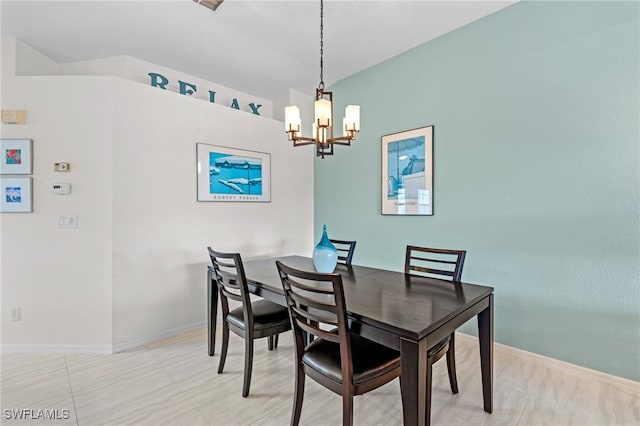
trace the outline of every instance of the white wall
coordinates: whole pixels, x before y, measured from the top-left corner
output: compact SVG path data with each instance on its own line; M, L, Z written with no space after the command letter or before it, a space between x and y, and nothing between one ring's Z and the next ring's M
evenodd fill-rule
M313 243L313 153L293 148L287 142L282 123L145 86L127 83L119 86L114 140L114 224L113 242L114 264L114 342L124 342L183 324L201 323L206 317L205 265L207 258L206 249L209 245L223 251L240 251L244 258L296 253L310 253ZM196 142L218 145L271 153L271 203L221 203L196 201Z
M2 109L14 108L27 109L28 125L2 125L2 137L26 137L34 139L34 214L1 214L2 347L14 345L108 345L120 349L157 338L206 321L205 265L208 261L206 246L241 251L245 258L282 254L309 253L313 246L313 151L290 147L280 122L114 77L49 76L45 77L14 77L6 57L12 55L12 42L3 40ZM270 203L204 203L196 201L196 141L271 153L272 191ZM78 229L58 229L57 215L70 213L78 215ZM52 182L71 181L72 195L53 196L50 189ZM53 162L70 161L72 172L65 174L53 172ZM11 306L22 306L23 321L9 321Z
M280 121L284 122L285 118L285 107L291 105L297 105L300 109L303 130L303 136L311 135L312 131L312 127L315 117L314 103L315 101L315 89L309 90L309 93L303 93L294 89L289 89L272 100L273 106L273 118Z
M28 125L2 125L0 129L2 138L33 138L33 213L0 213L2 324L2 342L17 345L98 345L105 349L112 341L111 310L111 219L112 174L111 148L114 116L113 90L116 82L111 78L81 77L13 77L13 60L14 44L2 41L2 109L27 109ZM77 214L78 229L61 229L56 226L59 214ZM52 182L72 182L72 194L68 196L53 196L51 189ZM52 163L66 160L72 164L71 173L55 173ZM22 321L9 321L12 306L21 306Z
M42 53L32 48L28 45L20 40L13 37L7 47L11 46L10 49L16 52L10 56L3 54L3 59L16 64L10 75L24 76L35 75L57 75L61 74L61 65L57 63Z

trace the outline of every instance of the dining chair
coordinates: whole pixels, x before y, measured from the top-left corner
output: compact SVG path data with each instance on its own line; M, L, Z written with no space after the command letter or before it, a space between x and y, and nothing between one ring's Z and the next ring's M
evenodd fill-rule
M421 247L415 246L406 246L404 274L425 276L457 282L461 280L466 252L465 250L453 250ZM427 375L430 379L433 364L446 354L448 374L452 393L457 394L458 390L455 363L455 331L428 349L427 360ZM428 390L427 408L431 406L431 391Z
M356 241L330 239L331 243L333 243L336 248L338 252L338 263L342 263L347 265L351 265L353 256L355 251Z
M218 287L222 309L222 318L223 334L221 356L218 369L219 374L223 372L227 354L230 330L245 339L245 349L244 374L242 396L247 397L249 393L252 372L253 356L253 340L268 337L268 350L277 349L278 335L291 329L291 325L287 308L263 299L252 302L250 298L246 277L240 253L225 253L214 251L211 247L207 247L212 264L211 268ZM240 302L240 306L230 311L229 305L229 299Z
M301 414L306 375L343 398L343 425L353 425L353 397L373 390L400 376L401 372L400 355L397 351L349 332L342 278L340 274L333 273L329 274L298 270L276 261L277 266L283 287L293 329L296 367L294 401L291 422L292 426L299 424ZM316 337L310 344L306 344L304 333L312 334ZM328 330L320 328L319 323L335 328Z

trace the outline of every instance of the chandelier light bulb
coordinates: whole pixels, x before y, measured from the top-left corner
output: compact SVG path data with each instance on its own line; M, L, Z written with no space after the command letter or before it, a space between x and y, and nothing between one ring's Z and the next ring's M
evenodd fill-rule
M324 99L319 99L315 101L315 121L319 127L330 127L332 124L332 106L331 101Z
M285 109L285 131L288 133L295 133L300 132L301 128L301 122L300 109L296 106L286 106Z
M360 109L359 105L348 105L345 109L345 117L347 126L347 130L356 132L360 130Z

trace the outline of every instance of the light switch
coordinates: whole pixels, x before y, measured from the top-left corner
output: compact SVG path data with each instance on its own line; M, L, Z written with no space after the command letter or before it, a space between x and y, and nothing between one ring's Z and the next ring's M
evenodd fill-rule
M77 219L76 215L61 215L59 216L58 217L58 227L61 228L77 228Z

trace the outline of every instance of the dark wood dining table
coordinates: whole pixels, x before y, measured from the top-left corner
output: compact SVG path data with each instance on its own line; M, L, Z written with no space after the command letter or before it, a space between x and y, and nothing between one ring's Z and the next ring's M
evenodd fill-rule
M430 425L430 407L426 405L427 393L432 390L427 368L427 350L469 320L477 315L484 411L492 413L493 374L493 288L488 286L441 280L363 266L339 264L334 272L342 274L347 309L353 332L400 351L401 359L401 390L404 425ZM294 268L314 271L312 259L299 256L286 256L246 261L244 267L250 291L266 299L285 305L284 293L275 263L276 259ZM210 271L208 277L208 354L214 355L218 293Z

